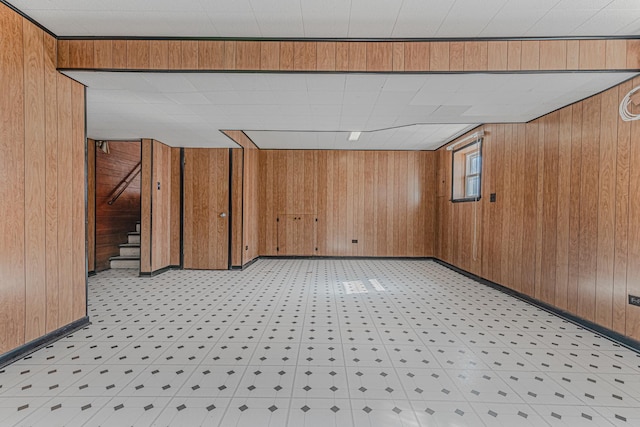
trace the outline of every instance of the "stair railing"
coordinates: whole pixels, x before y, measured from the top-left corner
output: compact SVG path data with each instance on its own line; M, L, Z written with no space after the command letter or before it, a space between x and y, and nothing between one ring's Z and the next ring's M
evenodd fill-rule
M136 177L141 173L141 162L138 163L127 175L114 189L113 193L112 191L113 197L108 201L108 205L113 205Z

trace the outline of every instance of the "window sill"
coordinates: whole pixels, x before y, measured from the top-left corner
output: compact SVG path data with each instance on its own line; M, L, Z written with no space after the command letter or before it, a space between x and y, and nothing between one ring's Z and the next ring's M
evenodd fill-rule
M454 203L471 202L475 202L480 200L481 199L481 195L477 197L469 198L451 199L450 198L450 202Z

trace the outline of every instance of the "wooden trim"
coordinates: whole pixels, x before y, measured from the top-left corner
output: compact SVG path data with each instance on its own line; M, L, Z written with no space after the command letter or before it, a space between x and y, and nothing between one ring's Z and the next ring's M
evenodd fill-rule
M640 40L619 38L583 39L520 39L433 41L359 40L336 41L296 40L168 39L118 38L82 39L58 39L58 69L125 70L278 71L411 72L459 71L469 72L492 71L551 71L640 70ZM113 48L109 54L109 44Z

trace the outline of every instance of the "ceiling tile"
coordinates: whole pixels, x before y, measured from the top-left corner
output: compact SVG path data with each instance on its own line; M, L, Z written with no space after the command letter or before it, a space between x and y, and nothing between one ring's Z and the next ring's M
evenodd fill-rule
M467 126L474 123L513 122L527 121L603 90L632 77L634 73L566 73L415 75L330 75L315 73L293 76L289 74L225 73L200 73L65 72L71 77L87 85L88 136L93 138L152 137L174 146L190 146L227 147L229 142L218 134L220 129L302 131L317 133L358 130L373 131L391 127L424 124L437 126L421 129L419 139L416 128L403 128L387 135L396 139L392 142L408 149L428 139L439 143L456 132L457 126ZM385 148L383 134L376 134L373 145L359 144L366 149ZM296 90L284 91L272 89L281 86L290 78ZM307 87L341 89L330 91L308 91ZM225 88L218 91L202 91L198 88Z

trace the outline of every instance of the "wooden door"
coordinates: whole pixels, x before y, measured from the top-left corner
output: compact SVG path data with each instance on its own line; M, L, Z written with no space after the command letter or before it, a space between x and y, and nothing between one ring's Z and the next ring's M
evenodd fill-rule
M184 181L183 264L185 269L229 269L229 263L229 150L225 149L184 149Z
M316 238L315 215L309 214L283 214L278 217L278 222L277 226L278 232L278 255L287 256L313 256L315 252Z

